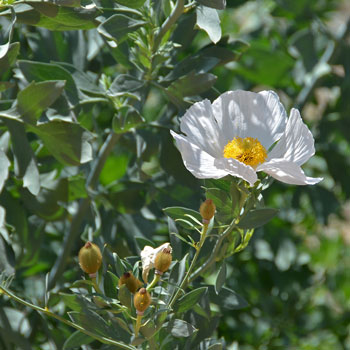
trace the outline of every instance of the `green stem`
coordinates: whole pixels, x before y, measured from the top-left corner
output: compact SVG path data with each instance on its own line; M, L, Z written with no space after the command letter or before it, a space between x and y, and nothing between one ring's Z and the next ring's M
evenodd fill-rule
M101 336L89 331L78 325L52 312L47 308L43 308L36 305L30 303L20 298L14 294L10 291L0 286L0 294L2 293L6 295L17 302L22 304L32 309L43 313L48 316L52 317L80 331L81 332L86 334L103 343L106 343L117 346L123 349L130 350L137 350L135 347Z
M63 273L69 260L69 257L74 246L75 242L81 231L81 225L86 217L86 213L90 205L90 199L89 197L81 199L79 205L78 210L72 220L70 229L64 240L62 250L50 272L48 285L49 289L53 288L57 280ZM95 164L91 171L87 181L87 185L88 192L94 189L97 185L99 176L108 157L114 147L120 136L120 135L112 132L107 138L101 148Z
M91 277L91 280L93 283L94 288L97 293L102 294L103 294L101 290L98 285L96 277Z
M163 37L171 27L181 15L183 13L185 0L178 0L176 5L173 11L170 15L162 25L159 32L158 33L155 38L153 49L153 52L156 52L160 44Z
M143 316L138 314L137 316L135 328L134 332L135 336L135 338L138 336L139 330L141 326L142 317Z
M210 256L208 260L201 266L190 276L189 281L190 282L191 282L208 269L215 261L216 257L220 250L222 244L225 238L232 232L236 225L235 224L233 220L231 223L222 234L218 239L213 250L213 252Z
M97 186L99 177L102 170L108 157L119 139L121 135L122 134L117 134L113 132L111 132L102 146L100 150L98 155L97 160L88 178L87 183L87 188L93 190Z
M201 249L203 245L206 238L206 234L208 230L208 224L204 224L202 230L201 234L201 238L196 247L196 252L193 258L189 268L183 280L180 285L169 304L169 308L171 309L179 296L179 293L184 290L189 280L190 274L191 274L199 255Z
M147 286L146 290L149 291L157 284L160 279L161 276L159 274L155 274L153 279L151 283Z

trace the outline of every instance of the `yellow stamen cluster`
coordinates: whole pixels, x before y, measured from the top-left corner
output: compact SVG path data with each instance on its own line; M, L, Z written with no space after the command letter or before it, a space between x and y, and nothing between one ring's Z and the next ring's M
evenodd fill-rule
M232 158L252 167L255 169L258 165L263 164L267 157L267 152L263 145L255 138L248 137L244 138L236 137L231 141L224 147L223 154L224 158Z

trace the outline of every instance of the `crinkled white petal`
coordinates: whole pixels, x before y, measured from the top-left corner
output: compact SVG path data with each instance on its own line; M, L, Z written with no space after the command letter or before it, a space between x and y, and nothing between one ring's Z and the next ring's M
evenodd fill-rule
M215 158L210 155L201 149L196 145L188 141L188 139L182 135L179 135L172 131L171 130L171 134L174 138L176 142L177 147L181 153L183 161L185 166L195 177L203 179L204 178L212 178L216 179L221 178L229 174L224 168L219 169L215 164Z
M267 149L275 142L280 139L285 129L287 121L287 114L282 104L280 103L278 95L272 91L262 91L258 93L239 90L225 92L213 102L212 109L220 130L220 145L225 145L235 137L250 137L257 138L262 145Z
M300 166L304 164L308 159L314 155L315 151L314 144L314 140L313 136L307 126L303 123L302 119L298 110L293 108L290 114L285 131L281 138L272 150L268 155L268 160L276 158L282 158L285 160L293 162Z
M145 283L147 283L149 271L154 267L155 259L157 254L165 248L170 249L170 252L172 252L172 248L170 244L171 243L165 243L160 246L156 248L154 248L150 246L145 246L141 252L141 258L143 273L142 271L142 276Z
M323 178L317 178L307 177L304 172L298 164L293 162L282 159L274 159L258 166L257 171L263 171L276 179L280 181L288 184L301 185L312 185L317 183L323 180Z
M315 152L313 136L302 120L298 110L292 108L289 120L284 108L280 102L277 94L271 91L264 91L257 93L238 90L224 93L211 104L210 101L206 100L196 103L188 109L181 121L180 128L185 135L181 135L171 132L181 153L186 168L197 178L221 178L229 174L244 179L252 185L257 181L256 171L264 171L275 178L285 183L301 185L317 183L323 179L307 177L300 166L306 162ZM245 138L249 137L256 138L267 150L276 143L272 150L268 155L267 161L255 169L234 159L223 158L224 147L235 137Z
M219 159L215 159L214 164L218 169L226 171L229 174L233 176L241 178L250 183L252 187L257 180L258 179L255 171L252 167L247 165L232 158L217 158Z
M211 103L209 100L205 99L192 105L186 112L181 121L180 128L183 133L186 134L191 143L195 144L213 157L221 157L223 146L220 145L221 136L218 129L217 123L213 115Z

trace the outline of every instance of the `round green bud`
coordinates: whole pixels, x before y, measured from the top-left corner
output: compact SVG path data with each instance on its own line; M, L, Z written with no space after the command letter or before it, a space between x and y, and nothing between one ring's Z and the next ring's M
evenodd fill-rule
M141 314L146 310L151 303L151 297L149 293L145 288L141 288L138 292L135 293L134 298L134 306L138 313Z
M95 274L99 269L102 263L102 256L101 252L99 248L96 244L89 242L88 242L80 249L79 254L79 264L83 271L89 274Z
M211 199L206 199L201 205L199 210L202 217L204 223L208 223L213 217L215 213L216 209L216 207L214 203Z
M161 274L167 271L169 268L172 261L172 257L171 250L170 248L165 248L157 254L155 260L154 264L157 274L157 272Z

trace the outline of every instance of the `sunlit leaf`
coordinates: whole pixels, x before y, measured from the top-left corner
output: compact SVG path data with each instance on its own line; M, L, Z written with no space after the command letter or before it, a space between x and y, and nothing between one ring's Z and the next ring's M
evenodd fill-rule
M217 43L221 37L221 31L220 20L217 12L215 9L204 6L198 6L196 9L197 18L196 25L199 28L207 32L209 37L213 43Z

